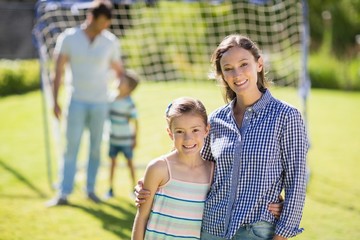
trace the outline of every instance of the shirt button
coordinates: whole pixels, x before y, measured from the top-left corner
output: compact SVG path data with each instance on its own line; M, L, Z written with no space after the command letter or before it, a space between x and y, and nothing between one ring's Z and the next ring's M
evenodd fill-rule
M252 108L249 108L248 111L251 112L252 110Z

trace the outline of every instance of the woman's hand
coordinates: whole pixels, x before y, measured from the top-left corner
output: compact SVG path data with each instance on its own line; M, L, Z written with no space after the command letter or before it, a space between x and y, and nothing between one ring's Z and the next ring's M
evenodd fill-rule
M270 203L268 207L268 209L275 217L275 218L279 219L282 211L284 199L280 194L279 197L279 203Z
M277 235L275 235L273 239L274 240L286 240L289 238L285 238L281 236Z
M136 207L140 207L141 205L141 204L145 203L147 199L150 195L150 191L143 189L143 178L141 178L137 183L137 184L134 189L134 192L136 197L135 199L135 203Z

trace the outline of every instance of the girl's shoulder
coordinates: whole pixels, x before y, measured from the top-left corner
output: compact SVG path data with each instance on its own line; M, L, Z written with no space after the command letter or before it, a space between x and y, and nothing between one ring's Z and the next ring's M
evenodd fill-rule
M157 170L161 171L165 169L167 169L167 165L166 160L164 157L159 157L157 158L152 160L148 163L147 168L152 170L155 171L159 171Z
M144 178L144 188L149 190L151 192L155 193L158 188L165 184L168 180L169 179L165 160L162 158L157 158L152 160L148 163L148 164L145 171Z
M156 185L161 186L164 184L169 180L168 167L166 161L163 157L161 157L151 160L147 166L145 173L145 181L147 178L147 180L151 179L150 181L153 183L158 184Z

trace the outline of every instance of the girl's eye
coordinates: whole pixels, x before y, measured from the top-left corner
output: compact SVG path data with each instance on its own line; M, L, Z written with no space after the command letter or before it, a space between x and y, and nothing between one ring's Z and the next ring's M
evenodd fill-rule
M239 66L243 67L249 65L247 63L243 63Z

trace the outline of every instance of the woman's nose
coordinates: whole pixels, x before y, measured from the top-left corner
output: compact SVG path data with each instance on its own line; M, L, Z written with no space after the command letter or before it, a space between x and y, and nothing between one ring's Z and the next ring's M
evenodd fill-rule
M241 76L243 72L241 68L235 68L233 74L234 74L234 78L235 77Z

